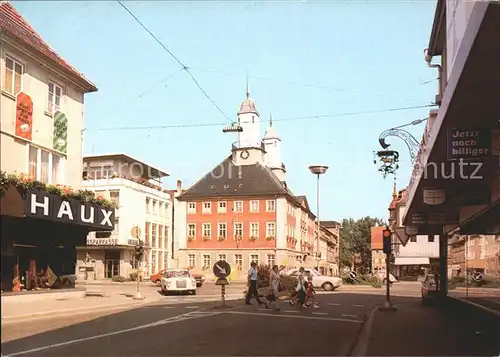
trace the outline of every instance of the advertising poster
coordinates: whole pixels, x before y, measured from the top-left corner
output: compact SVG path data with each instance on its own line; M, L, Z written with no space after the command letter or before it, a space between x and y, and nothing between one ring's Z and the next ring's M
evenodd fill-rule
M33 107L33 103L30 97L26 94L21 92L17 95L16 106L15 134L17 136L30 141L32 140L32 127Z

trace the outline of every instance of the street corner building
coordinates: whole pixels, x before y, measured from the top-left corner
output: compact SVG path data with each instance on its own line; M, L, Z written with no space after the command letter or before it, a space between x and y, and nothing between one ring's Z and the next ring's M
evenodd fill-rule
M33 290L75 287L76 246L86 243L87 234L92 231L114 230L114 208L112 202L96 198L91 192L80 189L82 165L82 138L84 103L84 94L97 91L93 84L55 52L18 13L10 2L2 1L0 5L1 109L0 151L1 157L0 187L1 203L1 280L2 302L9 297L38 296Z
M175 195L174 213L176 250L178 251L179 266L210 274L215 261L224 260L232 265L231 279L246 278L246 270L251 262L267 265L280 265L286 268L295 268L300 266L313 267L320 265L325 270L338 271L338 261L333 252L338 252L338 233L326 232L321 237L332 241L328 244L324 244L325 252L320 256L315 253L316 218L309 207L306 197L294 195L287 185L285 176L286 170L281 158L281 148L282 142L276 131L271 117L263 138L260 131L261 119L254 102L248 94L241 104L238 113L237 132L238 140L232 144L231 153L186 191L179 186ZM329 228L335 231L337 225L333 224Z
M132 274L136 273L137 263L134 250L141 240L144 244L145 255L142 267L145 276L149 276L167 268L171 267L172 248L171 243L172 215L171 192L163 189L161 179L170 175L163 171L125 154L103 154L84 157L83 180L83 186L87 189L94 192L96 196L112 201L115 205L114 231L94 231L88 235L86 245L77 247L78 262L77 271L78 278L82 280L93 280L110 279L117 277L130 278Z
M440 107L430 113L415 161L412 174L406 192L406 207L398 233L404 245L412 236L425 235L431 236L439 235L440 285L445 293L447 289L447 260L449 240L456 235L500 235L500 129L499 125L500 111L499 99L500 95L500 8L498 1L450 1L438 0L425 58L431 70L438 71L439 85L435 103Z

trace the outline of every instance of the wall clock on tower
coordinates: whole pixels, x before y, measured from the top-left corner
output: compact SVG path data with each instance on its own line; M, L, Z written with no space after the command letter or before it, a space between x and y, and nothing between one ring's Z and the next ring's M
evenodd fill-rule
M243 159L248 159L248 158L250 155L248 151L249 150L245 150L240 153L240 157Z

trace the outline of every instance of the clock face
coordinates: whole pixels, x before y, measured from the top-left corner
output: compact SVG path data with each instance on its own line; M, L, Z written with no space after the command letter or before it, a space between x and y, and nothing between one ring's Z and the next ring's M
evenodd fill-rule
M246 150L245 150L240 153L240 157L243 159L247 159L250 155L248 151Z

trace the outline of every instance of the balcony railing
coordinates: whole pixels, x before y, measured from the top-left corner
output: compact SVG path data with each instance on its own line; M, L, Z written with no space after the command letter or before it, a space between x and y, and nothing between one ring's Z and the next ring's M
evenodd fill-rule
M260 141L252 142L245 142L241 143L238 141L234 142L232 145L233 150L239 149L252 148L258 148L265 149L265 147L262 141L258 140Z
M98 185L104 185L108 186L121 185L131 188L136 189L145 188L151 190L152 194L164 193L168 193L168 190L162 188L161 186L155 185L147 181L137 180L132 179L124 177L113 177L109 178L103 177L98 177L95 179L89 177L89 178L84 179L84 186L87 188L92 188L93 184Z

